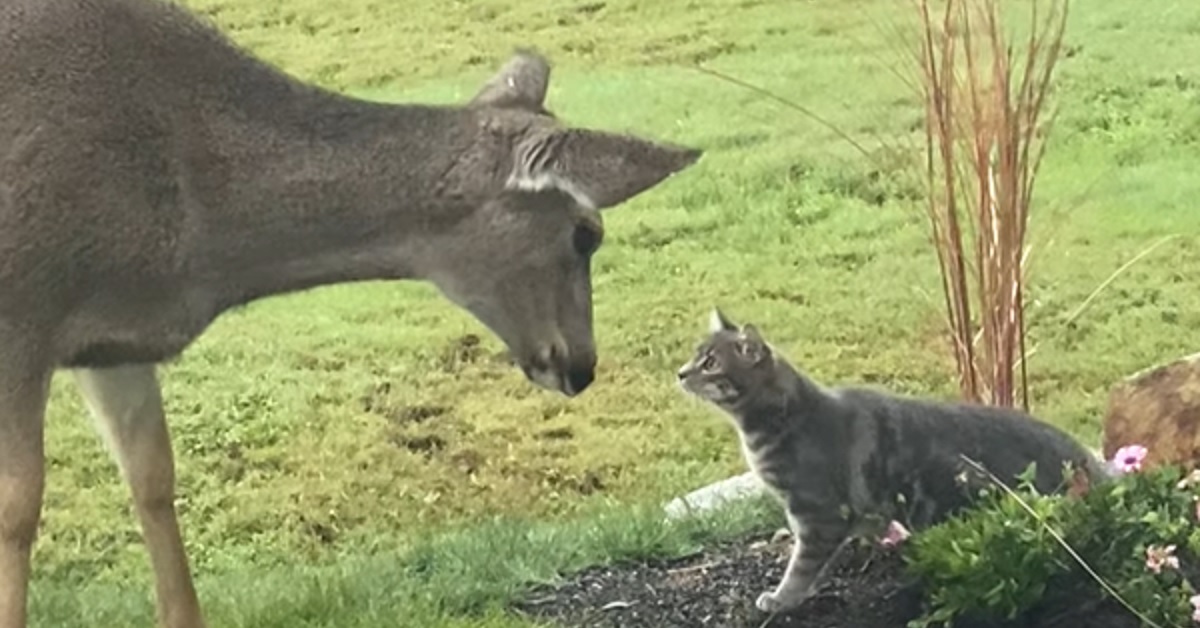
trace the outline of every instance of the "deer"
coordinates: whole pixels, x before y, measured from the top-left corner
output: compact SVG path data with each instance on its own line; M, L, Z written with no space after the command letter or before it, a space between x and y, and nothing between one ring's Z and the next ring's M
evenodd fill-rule
M44 419L50 380L68 370L128 486L153 575L156 623L166 628L205 627L175 506L175 464L159 380L161 365L177 358L220 314L259 299L342 283L372 280L426 281L498 337L531 385L572 398L594 382L597 358L593 335L591 260L604 239L602 212L654 187L699 161L703 150L624 134L565 125L545 107L551 65L540 51L520 47L462 104L385 103L361 99L296 78L237 45L215 23L163 0L0 0L0 628L26 628L31 569L44 492Z

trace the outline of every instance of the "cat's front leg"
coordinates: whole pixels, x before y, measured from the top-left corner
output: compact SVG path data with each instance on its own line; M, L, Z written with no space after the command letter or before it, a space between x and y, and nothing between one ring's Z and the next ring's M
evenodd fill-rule
M815 585L824 574L825 570L849 540L845 520L838 518L830 518L810 522L803 526L793 523L793 546L789 562L782 580L774 591L762 593L755 602L759 610L770 613L782 612L796 608L810 596Z

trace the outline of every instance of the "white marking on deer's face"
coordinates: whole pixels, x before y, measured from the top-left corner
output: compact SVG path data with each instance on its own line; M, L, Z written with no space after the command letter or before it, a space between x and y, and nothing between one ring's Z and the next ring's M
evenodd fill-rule
M463 158L466 187L476 191L480 206L442 241L449 250L432 254L437 259L427 274L447 296L473 314L505 342L524 373L535 384L574 397L593 382L596 360L592 322L591 260L603 239L602 210L620 204L694 163L701 156L698 150L651 142L626 135L562 127L543 107L550 66L536 53L520 52L470 101L490 138L479 151Z

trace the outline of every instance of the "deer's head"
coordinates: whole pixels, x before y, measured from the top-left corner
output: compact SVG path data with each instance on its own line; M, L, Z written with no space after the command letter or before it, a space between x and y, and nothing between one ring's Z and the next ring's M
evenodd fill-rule
M601 210L620 204L697 161L700 150L657 143L625 135L564 127L543 107L550 71L548 63L536 53L521 51L506 64L466 106L477 131L470 150L460 157L446 179L476 206L467 217L455 225L446 246L454 251L442 257L428 277L452 300L469 311L504 341L528 378L540 386L574 397L593 381L596 358L592 325L591 258L603 241Z

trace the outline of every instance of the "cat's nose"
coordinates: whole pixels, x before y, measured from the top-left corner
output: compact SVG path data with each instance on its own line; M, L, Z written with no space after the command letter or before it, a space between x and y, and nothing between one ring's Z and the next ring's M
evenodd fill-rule
M690 371L690 369L686 366L680 368L677 372L677 378L680 380L686 379Z

